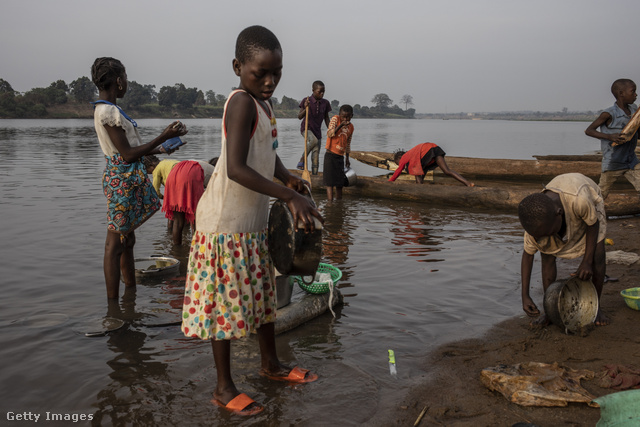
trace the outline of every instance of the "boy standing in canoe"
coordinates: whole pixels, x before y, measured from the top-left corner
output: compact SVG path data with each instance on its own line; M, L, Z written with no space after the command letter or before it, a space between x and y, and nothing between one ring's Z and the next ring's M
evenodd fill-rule
M624 176L640 193L640 170L637 166L639 161L635 153L638 137L637 130L627 143L621 135L622 130L630 120L637 108L634 103L637 97L636 90L636 85L631 79L618 79L612 84L611 91L616 99L615 105L604 110L596 120L592 122L585 131L587 135L601 140L602 162L602 172L600 177L599 186L602 192L603 198L607 197L612 186L619 177Z
M530 296L529 291L531 274L535 252L541 251L542 280L544 291L557 279L556 258L574 259L583 256L582 261L574 275L583 281L592 279L599 298L602 292L606 269L604 240L606 232L606 218L603 198L600 190L593 180L579 173L568 173L556 177L547 184L542 192L529 195L522 200L518 207L518 216L525 231L524 238L524 248L521 264L522 288L522 308L529 317L539 317L540 312ZM595 325L605 325L610 322L598 309ZM544 314L536 323L547 324L548 320Z

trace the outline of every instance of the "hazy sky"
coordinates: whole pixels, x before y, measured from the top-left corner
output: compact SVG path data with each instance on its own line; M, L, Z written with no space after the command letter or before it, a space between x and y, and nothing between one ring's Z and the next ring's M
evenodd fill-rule
M248 25L261 24L277 34L284 51L284 73L275 95L280 99L285 95L298 99L310 94L312 81L319 79L326 83L326 98L344 103L370 105L374 94L385 93L397 104L405 93L412 96L417 113L444 112L486 112L512 110L560 111L565 106L571 111L599 110L614 103L609 88L614 79L625 77L640 82L640 0L504 0L442 0L393 1L323 0L317 1L191 0L173 1L151 0L0 0L0 74L17 92L45 86L61 78L68 83L82 76L90 77L90 66L97 56L114 56L125 64L130 80L159 87L176 83L226 94L239 83L231 68L237 34Z

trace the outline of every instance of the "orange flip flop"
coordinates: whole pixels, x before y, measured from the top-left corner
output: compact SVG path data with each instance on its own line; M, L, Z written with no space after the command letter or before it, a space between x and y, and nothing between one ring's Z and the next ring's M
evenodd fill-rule
M275 381L280 381L294 383L299 384L312 382L318 380L318 375L313 373L306 369L300 368L296 366L291 370L287 376L272 375L263 371L260 372L260 375Z
M225 409L230 412L238 415L247 416L255 415L263 411L264 407L259 405L253 408L246 410L245 409L251 405L256 402L252 399L245 393L241 393L234 398L225 405L214 397L211 401L212 403Z

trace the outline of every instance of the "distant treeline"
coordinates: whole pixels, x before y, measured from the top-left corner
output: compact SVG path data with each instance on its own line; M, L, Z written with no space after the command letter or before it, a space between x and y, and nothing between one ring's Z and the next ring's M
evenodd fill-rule
M98 95L96 87L88 77L81 77L68 84L63 80L57 80L45 88L35 88L23 93L16 92L6 80L0 78L0 118L93 118L93 108L90 102L96 100ZM154 85L144 85L129 80L127 94L117 103L131 115L138 118L165 118L182 117L205 118L221 118L226 96L210 90L204 92L196 88L189 88L181 83L170 86L163 86L157 92ZM406 107L413 104L411 95L404 95L401 101L405 106L404 110L397 105L384 93L379 93L372 100L373 106L353 105L355 118L415 118L415 109ZM300 100L284 96L280 100L275 97L271 98L278 117L297 117ZM332 114L337 114L340 104L339 100L331 100Z
M420 119L467 120L506 120L529 121L593 121L601 113L592 111L576 112L570 112L563 108L563 111L553 112L528 111L512 112L476 113L464 113L466 112L451 113L416 114L416 118Z

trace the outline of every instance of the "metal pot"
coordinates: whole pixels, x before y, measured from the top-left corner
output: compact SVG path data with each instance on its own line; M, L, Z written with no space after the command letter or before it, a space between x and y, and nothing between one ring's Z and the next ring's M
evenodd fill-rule
M559 326L564 329L566 333L572 333L579 332L581 328L590 325L595 321L598 311L599 305L599 301L596 289L591 281L584 281L576 277L566 280L557 281L551 284L545 292L544 299L544 307L545 313L551 322Z
M350 167L345 167L344 172L345 173L345 177L344 186L347 187L356 185L357 180L357 176L354 170Z
M313 232L306 233L301 224L294 228L293 216L286 203L276 200L272 205L269 216L269 252L276 269L283 275L299 275L304 276L315 275L319 264L322 252L322 224L315 218L315 228Z

